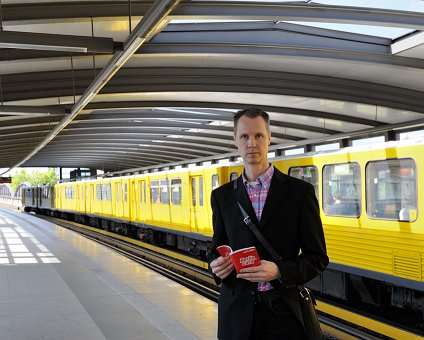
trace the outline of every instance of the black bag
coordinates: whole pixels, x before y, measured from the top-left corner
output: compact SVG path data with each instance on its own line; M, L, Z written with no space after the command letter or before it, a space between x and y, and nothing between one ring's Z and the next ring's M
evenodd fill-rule
M316 303L311 291L305 287L299 290L300 295L299 300L303 318L305 330L306 340L322 340L322 333L317 315L315 308ZM272 247L259 231L256 226L251 220L249 216L238 201L237 202L239 207L242 214L244 218L244 222L250 229L257 238L267 250L277 263L283 258L275 251ZM234 181L234 189L236 189L236 181Z
M300 295L299 299L302 312L305 329L306 337L309 340L322 340L322 333L319 322L317 314L315 309L316 301L311 292L308 288L304 287L299 291Z

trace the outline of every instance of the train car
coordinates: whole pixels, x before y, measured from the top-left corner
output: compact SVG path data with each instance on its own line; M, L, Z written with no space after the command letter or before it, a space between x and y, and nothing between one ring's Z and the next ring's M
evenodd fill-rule
M274 164L284 172L313 184L321 207L321 214L330 260L330 265L320 278L311 283L314 288L329 295L346 300L364 301L376 305L408 306L424 314L424 214L420 213L424 211L424 180L423 176L424 160L424 144L420 141L415 142L406 141L384 143L365 147L345 148L335 152L302 156L286 160L278 161Z
M197 257L205 259L207 251L209 250L211 238L213 232L211 222L212 214L210 206L210 192L224 182L228 181L227 168L216 166L212 167L198 167L191 169L181 169L134 176L134 195L137 208L134 222L137 227L138 238L153 244L170 246L190 252Z
M36 187L24 187L23 189L22 187L21 197L22 205L24 209L24 211L29 212L34 210L41 206L40 196L40 189L42 188Z
M274 159L273 164L283 172L311 183L314 187L320 206L330 263L328 269L319 277L308 284L311 288L329 296L348 301L360 301L379 306L402 306L424 313L424 213L424 156L424 140L412 140L384 143L361 147L351 147L338 150ZM237 177L242 171L242 164L236 163L228 166L206 166L87 181L81 187L80 195L76 195L81 182L57 184L56 214L73 212L72 218L84 220L94 226L131 236L156 245L163 245L190 252L203 260L209 248L212 234L210 195L212 189ZM33 209L34 199L23 193L23 198L29 210Z

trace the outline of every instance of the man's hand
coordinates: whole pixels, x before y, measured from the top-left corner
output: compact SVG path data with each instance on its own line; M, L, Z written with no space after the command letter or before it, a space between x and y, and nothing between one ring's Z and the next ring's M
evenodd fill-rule
M246 268L240 270L240 274L237 275L237 278L244 279L254 282L265 282L274 280L280 278L281 276L278 266L274 262L263 260L261 260L261 265L257 266Z
M221 256L220 257L212 261L210 264L211 269L214 274L221 279L225 278L233 271L234 267L233 263L230 257L225 258Z

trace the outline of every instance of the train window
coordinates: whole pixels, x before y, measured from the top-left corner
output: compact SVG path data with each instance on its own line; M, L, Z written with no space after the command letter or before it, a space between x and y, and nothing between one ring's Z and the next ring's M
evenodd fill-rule
M121 183L115 183L115 201L117 202L121 202L122 200L122 187Z
M417 187L416 168L414 160L410 159L391 159L387 160L368 162L366 169L366 186L367 208L367 213L370 217L376 218L407 221L411 222L416 220L417 216Z
M128 200L128 184L126 183L124 183L124 202L127 202Z
M313 185L315 190L315 194L318 200L318 170L316 166L300 166L298 167L291 167L289 170L289 175L296 178L303 180Z
M73 199L74 197L74 188L72 187L67 186L66 188L65 186L65 199Z
M232 172L230 175L230 181L232 181L236 179L237 179L238 175L237 172Z
M160 203L165 204L169 204L169 180L167 179L161 179L160 182Z
M159 203L159 181L157 180L152 180L150 184L151 202L153 204Z
M182 182L180 178L173 178L175 179L171 179L171 201L173 205L181 205L182 187Z
M144 191L143 193L144 186L144 182L139 181L138 184L139 182L140 192L140 203L143 203L143 197L145 200L145 195L143 195Z
M361 207L360 171L358 163L343 163L323 166L323 210L326 215L340 216L357 217L360 215Z
M192 206L196 206L196 178L194 177L192 178L191 179L191 183L192 199Z
M102 187L102 200L109 201L111 201L111 185L110 183L108 184L103 184Z
M203 206L204 205L203 198L203 178L201 175L199 178L199 206Z
M146 186L147 186L146 182L142 182L144 183L144 187L143 185L144 189L143 188L144 195L144 203L146 203Z
M213 190L219 187L219 178L218 174L214 174L212 177L212 190Z
M96 196L98 201L102 200L102 191L101 184L97 184L96 187Z

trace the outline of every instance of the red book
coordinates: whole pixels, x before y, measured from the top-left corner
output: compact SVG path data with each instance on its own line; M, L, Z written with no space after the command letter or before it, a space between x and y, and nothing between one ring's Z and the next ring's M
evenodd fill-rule
M229 256L232 260L237 273L239 273L240 269L245 268L256 266L260 265L261 262L257 251L255 247L253 246L233 251L231 247L227 245L224 245L217 247L217 250L222 257L227 257Z

